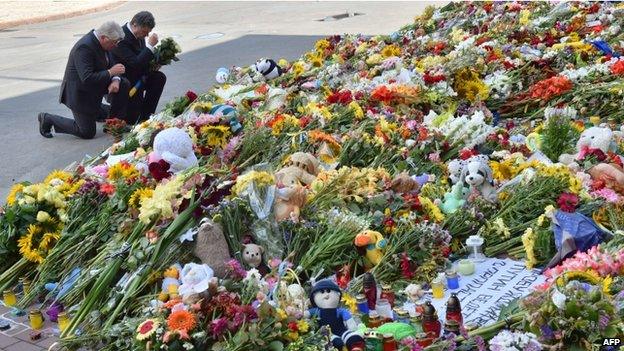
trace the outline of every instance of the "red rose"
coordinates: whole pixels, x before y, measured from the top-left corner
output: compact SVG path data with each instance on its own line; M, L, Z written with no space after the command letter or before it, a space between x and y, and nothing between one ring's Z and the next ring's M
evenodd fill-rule
M196 100L198 96L194 92L189 90L190 91L187 91L185 95L189 100L191 103Z

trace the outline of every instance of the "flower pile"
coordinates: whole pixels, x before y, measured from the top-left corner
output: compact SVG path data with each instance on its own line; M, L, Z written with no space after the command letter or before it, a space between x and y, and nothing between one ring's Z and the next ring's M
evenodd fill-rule
M255 349L322 350L328 345L330 331L305 317L310 303L307 291L315 280L333 276L343 290L342 301L362 323L369 318L358 311L356 296L363 292L365 271L395 291L410 291L407 297L397 293L397 304L426 295L432 280L466 254L466 239L476 234L485 240L485 256L523 260L528 268L544 268L545 281L502 321L473 331L448 332L438 339L422 338L411 328L397 347L406 350L422 350L425 344L444 349L536 350L570 345L588 349L602 337L622 335L624 218L624 135L621 110L624 88L622 30L624 6L615 3L465 2L427 9L411 23L388 36L336 35L318 41L313 49L292 62L277 60L283 74L268 78L252 66L219 69L223 83L200 95L190 91L168 103L162 111L134 127L100 157L83 162L67 172L53 172L42 184L16 184L0 216L1 291L15 288L19 277L32 278L31 290L20 294L19 307L28 307L52 281L65 288L46 292L44 308L67 308L73 315L61 338L65 347L100 343L110 350L154 349L243 350ZM185 137L171 144L158 138L172 129Z

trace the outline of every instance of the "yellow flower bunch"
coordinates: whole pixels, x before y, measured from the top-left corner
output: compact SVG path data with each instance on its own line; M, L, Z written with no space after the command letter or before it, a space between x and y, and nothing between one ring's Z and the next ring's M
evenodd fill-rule
M493 223L493 228L495 233L504 237L505 238L509 238L511 235L510 229L508 228L503 219L504 218L498 217Z
M144 187L143 187L134 191L132 195L130 197L128 201L128 205L129 207L137 209L141 205L144 200L153 196L153 194L154 190L150 188Z
M529 23L530 17L531 14L529 10L525 9L519 12L519 24L523 25L527 25Z
M72 179L72 174L68 172L59 170L54 170L45 178L44 183L46 184L50 184L56 180L59 180L63 182L67 182Z
M376 65L382 62L382 61L384 57L380 54L372 54L366 59L366 63L370 66Z
M393 56L397 57L401 55L401 50L397 45L393 44L389 45L387 45L381 50L381 54L384 58L393 57Z
M254 183L258 186L261 187L275 184L275 179L273 175L267 172L263 171L250 171L238 177L235 184L232 189L232 195L239 195L246 191L246 190L250 184Z
M581 180L577 177L574 175L569 177L569 190L571 193L578 194L583 190L583 184Z
M140 172L136 169L134 165L126 162L120 162L115 164L108 169L107 178L112 181L136 179L140 176Z
M424 211L429 217L432 220L438 223L442 222L445 218L444 214L441 211L432 201L432 200L427 197L423 196L418 196L419 200Z
M378 193L381 188L380 181L389 179L390 175L385 169L381 168L375 169L369 168L343 167L338 170L321 171L311 186L312 190L310 194L310 200L320 191L331 184L332 190L341 198L346 201L352 200L361 203L368 196Z
M310 64L314 67L319 67L323 66L323 62L324 60L322 55L317 52L313 53L309 52L311 53L306 54L306 58Z
M611 292L611 285L613 280L611 276L604 277L603 279L596 271L589 269L583 271L581 270L575 270L566 272L560 275L556 280L557 286L562 287L566 286L569 281L578 280L582 281L587 282L592 285L602 286L603 293L610 296Z
M229 126L219 125L205 125L200 128L200 132L201 136L198 137L205 140L207 145L211 147L215 147L218 146L223 147L227 145L229 137L231 136L231 131Z
M342 294L341 302L346 306L347 306L351 313L355 313L357 310L357 303L356 299L347 293L346 292Z
M353 112L356 119L360 120L364 118L364 112L360 105L355 101L351 101L348 106Z
M320 39L322 40L318 40L315 44L315 50L319 52L322 52L330 46L330 44L328 40L326 39Z
M536 236L532 228L530 227L525 230L525 231L521 238L525 250L526 256L526 260L525 262L527 269L532 269L537 263L534 250Z
M213 104L210 102L205 102L197 101L199 102L194 102L190 109L193 111L200 113L207 113L213 108Z
M17 196L23 191L24 187L24 185L20 183L19 183L12 186L6 199L7 205L11 206L15 204L17 200Z
M183 181L182 177L178 176L165 183L160 183L154 190L152 196L141 201L141 206L139 216L139 220L148 225L152 218L159 216L166 218L173 217L173 201L179 196Z
M293 127L299 127L299 120L293 116L289 114L281 114L282 118L276 120L273 124L271 128L272 130L272 135L278 136L277 135L281 134L282 130L286 128Z
M300 75L304 73L305 69L304 62L300 61L297 61L292 65L291 70L295 77L299 77Z
M453 88L457 92L459 97L465 98L471 102L480 101L485 101L489 95L489 89L485 83L480 79L477 72L469 68L464 68L456 73Z
M458 27L453 27L453 28L450 35L451 41L452 43L457 44L463 41L466 36L469 34L465 32L465 31Z

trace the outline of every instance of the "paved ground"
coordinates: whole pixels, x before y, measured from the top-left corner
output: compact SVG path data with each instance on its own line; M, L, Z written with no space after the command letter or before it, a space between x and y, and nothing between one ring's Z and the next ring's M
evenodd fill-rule
M181 45L184 51L179 62L163 69L169 78L159 106L188 90L204 91L214 83L214 73L219 66L248 65L261 57L294 59L312 47L314 42L321 37L337 33L359 33L370 34L389 33L412 20L429 3L425 2L274 2L127 2L109 11L61 20L0 30L0 114L2 147L0 147L0 199L4 198L12 184L17 181L39 181L52 169L64 167L88 154L95 155L111 142L111 138L101 133L101 126L95 140L85 141L69 136L58 135L49 140L39 136L36 124L36 113L43 111L70 116L69 110L58 103L59 86L70 48L79 37L105 20L128 21L134 13L144 9L152 11L156 18L156 32L161 36L173 36ZM336 21L318 21L326 17L341 14L347 11L364 14Z
M0 29L8 28L20 25L36 23L53 20L67 18L78 15L82 15L113 8L121 3L121 1L109 0L62 0L44 1L38 0L20 1L4 0L0 2Z

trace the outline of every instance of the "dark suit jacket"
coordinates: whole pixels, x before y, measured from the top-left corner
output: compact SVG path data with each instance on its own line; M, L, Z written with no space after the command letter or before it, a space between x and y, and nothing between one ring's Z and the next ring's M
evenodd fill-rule
M149 71L149 64L154 55L146 46L144 39L138 40L128 28L128 23L123 28L125 35L124 39L112 51L112 53L116 63L120 63L124 65L126 70L124 76L130 81L131 87L144 75L147 75Z
M92 30L80 39L71 50L61 86L60 101L72 110L89 114L99 115L100 111L102 98L108 91L108 87L111 81L111 77L106 69L112 67L113 61L106 51L104 51Z

